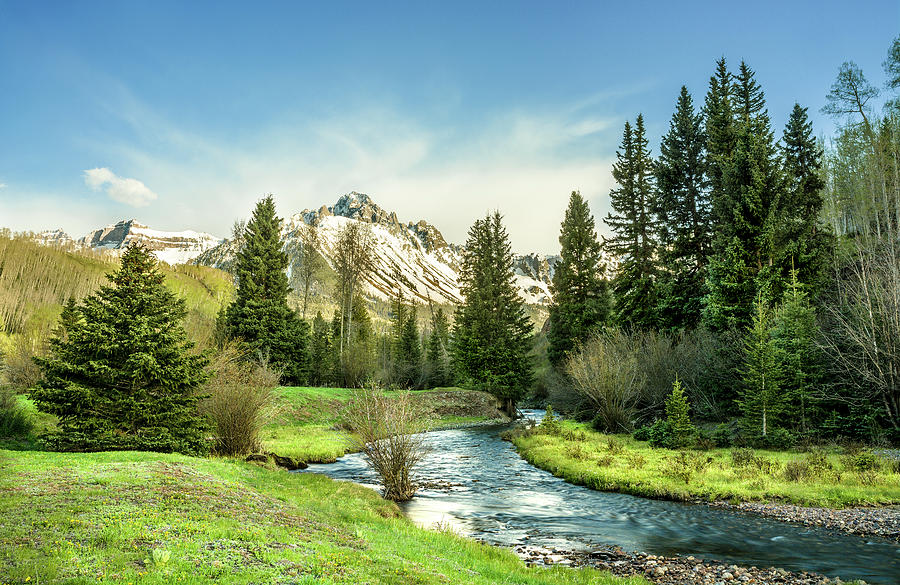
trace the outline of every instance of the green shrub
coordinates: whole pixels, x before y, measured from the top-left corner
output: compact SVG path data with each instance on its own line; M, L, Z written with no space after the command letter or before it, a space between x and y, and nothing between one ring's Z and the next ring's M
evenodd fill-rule
M788 430L781 428L771 429L765 436L759 436L753 437L750 441L751 445L757 449L786 450L796 444L796 437Z
M649 443L651 447L660 448L669 448L672 444L671 426L666 419L659 419L650 427L649 436Z
M642 455L638 453L634 452L627 452L625 456L629 467L636 469L641 469L645 466L646 462L646 458Z
M642 441L649 441L651 428L650 426L642 426L635 430L632 436L635 440Z
M25 410L19 403L16 395L12 388L6 387L0 387L0 438L4 438L21 437L29 434L33 429L33 422L31 418Z
M727 448L732 446L733 442L733 436L729 425L725 423L720 423L714 428L712 435L712 439L717 447L722 448Z
M616 437L610 436L612 437L608 437L606 443L608 452L612 455L617 455L623 452L625 447L623 441Z
M870 451L861 451L853 455L844 455L841 459L842 463L847 470L859 472L879 471L881 467L881 463L878 457Z
M787 481L796 482L804 481L810 477L808 460L799 459L797 460L790 460L785 465L783 473L784 477Z

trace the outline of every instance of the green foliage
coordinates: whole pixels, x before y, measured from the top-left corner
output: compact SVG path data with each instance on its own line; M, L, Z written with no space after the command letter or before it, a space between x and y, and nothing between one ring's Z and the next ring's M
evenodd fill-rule
M672 429L671 425L667 419L658 419L649 427L648 436L649 446L656 448L671 448L673 444L672 435Z
M340 310L336 310L332 321L333 359L336 381L340 385L351 388L360 388L369 382L375 374L375 338L371 318L362 298L358 295L353 298L350 315L345 320ZM344 335L343 350L336 342L341 339L342 330Z
M320 311L316 315L313 323L310 344L310 370L309 377L311 385L318 386L329 383L333 374L332 341L330 330Z
M450 364L449 349L450 326L443 309L439 307L431 313L431 331L426 343L426 381L428 386L434 388L448 386L454 381Z
M610 191L610 204L613 210L605 220L614 235L605 241L606 249L620 259L618 272L614 282L616 319L623 326L644 329L651 329L657 326L656 303L656 281L658 269L656 254L656 221L654 213L657 208L652 174L653 164L645 134L643 117L639 114L634 128L626 121L621 147L611 173L619 186Z
M27 412L18 401L17 396L13 389L8 386L0 385L0 438L17 438L24 437L33 431L34 424Z
M791 278L791 283L785 295L783 302L776 312L774 318L772 335L777 349L782 376L780 386L788 401L798 423L797 428L804 432L809 432L811 425L810 417L814 390L822 380L822 356L817 344L817 338L819 334L815 312L798 280L795 271Z
M711 238L710 197L706 172L706 136L703 126L703 115L694 112L692 97L683 85L667 134L662 138L659 157L654 168L658 193L656 202L659 236L659 251L664 269L659 286L659 324L662 329L695 327L700 322L705 285L708 250Z
M134 244L123 255L120 269L108 276L111 286L105 286L78 304L71 300L63 309L59 326L51 340L49 357L36 359L45 378L31 394L38 408L59 418L59 431L47 437L47 444L56 449L87 451L122 449L202 453L208 450L203 438L206 425L197 410L197 389L205 380L206 357L190 353L192 347L181 324L186 314L185 303L168 290L149 250Z
M405 305L401 288L400 293L394 298L391 349L391 381L401 387L417 389L423 385L422 348L417 323L416 309L415 305Z
M772 334L771 313L760 296L754 306L753 322L746 335L743 370L743 385L738 402L743 416L742 423L749 437L765 437L772 430L779 426L787 401L781 389L783 374L781 352Z
M587 202L578 191L573 191L561 227L559 241L561 246L560 261L556 264L551 289L553 300L549 310L548 355L551 363L558 366L574 348L587 340L591 333L608 321L610 308L608 285L602 274L605 267L602 263L600 245L597 239L594 220Z
M666 420L670 428L671 444L672 448L681 448L689 446L693 441L696 430L691 421L689 413L690 408L680 380L676 379L673 385L672 392L665 402Z
M265 358L282 371L282 381L295 383L306 379L309 365L308 346L309 325L301 320L287 305L289 286L285 271L289 263L281 238L281 219L276 216L275 204L271 195L260 200L244 230L244 246L237 252L234 268L237 289L235 301L228 307L226 315L226 330L229 337L244 341L252 353Z
M453 361L460 376L478 388L485 389L504 401L507 413L513 416L515 401L521 398L530 386L533 376L532 366L528 355L533 337L532 326L516 287L513 269L513 258L506 230L502 223L502 216L497 212L476 222L469 230L460 277L461 291L466 301L457 310L453 333Z
M812 124L807 115L807 109L795 104L784 132L781 145L786 188L778 204L778 216L775 263L781 270L780 279L786 282L791 276L788 271L792 272L796 269L797 274L793 277L809 290L815 299L827 284L834 254L834 237L826 227L820 224L821 212L824 204L823 193L825 183L822 177L822 165L823 151L813 135Z

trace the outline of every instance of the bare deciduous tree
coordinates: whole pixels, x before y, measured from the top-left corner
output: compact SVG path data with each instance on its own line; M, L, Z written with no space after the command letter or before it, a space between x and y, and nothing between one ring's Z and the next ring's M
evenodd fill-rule
M371 271L374 251L374 242L369 225L355 221L349 221L341 230L338 237L334 253L334 267L338 277L337 290L341 316L341 321L339 345L339 353L342 357L352 325L352 307L354 298L359 292L365 280Z
M291 286L303 297L302 308L302 319L306 319L308 305L312 284L322 266L322 258L320 254L319 230L314 219L311 224L303 224L299 233L299 248L293 251L293 264L291 268Z
M838 302L827 306L826 311L834 325L834 333L823 340L824 348L835 364L846 374L845 379L856 387L855 398L879 405L894 428L900 428L900 243L894 237L874 248L866 247L859 240L855 261L848 266L846 276L840 284Z

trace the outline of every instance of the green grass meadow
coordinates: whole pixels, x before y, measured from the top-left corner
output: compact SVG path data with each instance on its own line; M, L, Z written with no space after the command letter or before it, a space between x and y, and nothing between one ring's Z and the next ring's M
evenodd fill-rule
M549 432L540 426L528 431L512 433L510 437L520 454L530 463L570 482L599 490L619 492L654 498L684 501L776 501L800 505L835 508L899 504L900 500L900 468L895 464L873 456L862 458L838 454L836 450L807 453L740 450L736 464L734 452L728 449L682 452L650 447L647 442L637 441L627 435L606 435L593 431L585 424L559 420L556 430Z

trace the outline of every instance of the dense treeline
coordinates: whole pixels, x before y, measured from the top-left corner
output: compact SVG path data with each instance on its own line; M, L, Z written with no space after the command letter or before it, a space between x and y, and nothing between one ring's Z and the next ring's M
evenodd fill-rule
M562 374L551 386L551 399L569 402L605 430L620 430L651 423L657 435L668 433L664 401L674 386L685 389L699 420L741 423L720 428L716 440L776 446L840 436L867 441L900 439L900 154L900 99L890 99L879 116L871 105L878 92L852 62L843 64L823 110L841 123L827 151L814 136L807 109L796 103L778 140L771 126L764 93L752 69L743 61L734 73L721 58L711 76L702 108L698 110L686 86L681 89L668 130L654 160L641 116L626 123L612 174L618 184L610 193L612 212L604 219L612 234L602 243L620 262L611 284L613 309L608 318L577 321L570 316L586 314L584 285L573 285L573 274L597 274L596 239L593 220L574 193L560 234L564 270L557 270L550 321L548 356ZM900 37L884 63L891 93L900 88ZM599 299L608 297L606 283L594 282L590 294ZM570 385L578 391L582 403L565 394ZM569 218L584 217L577 225Z

